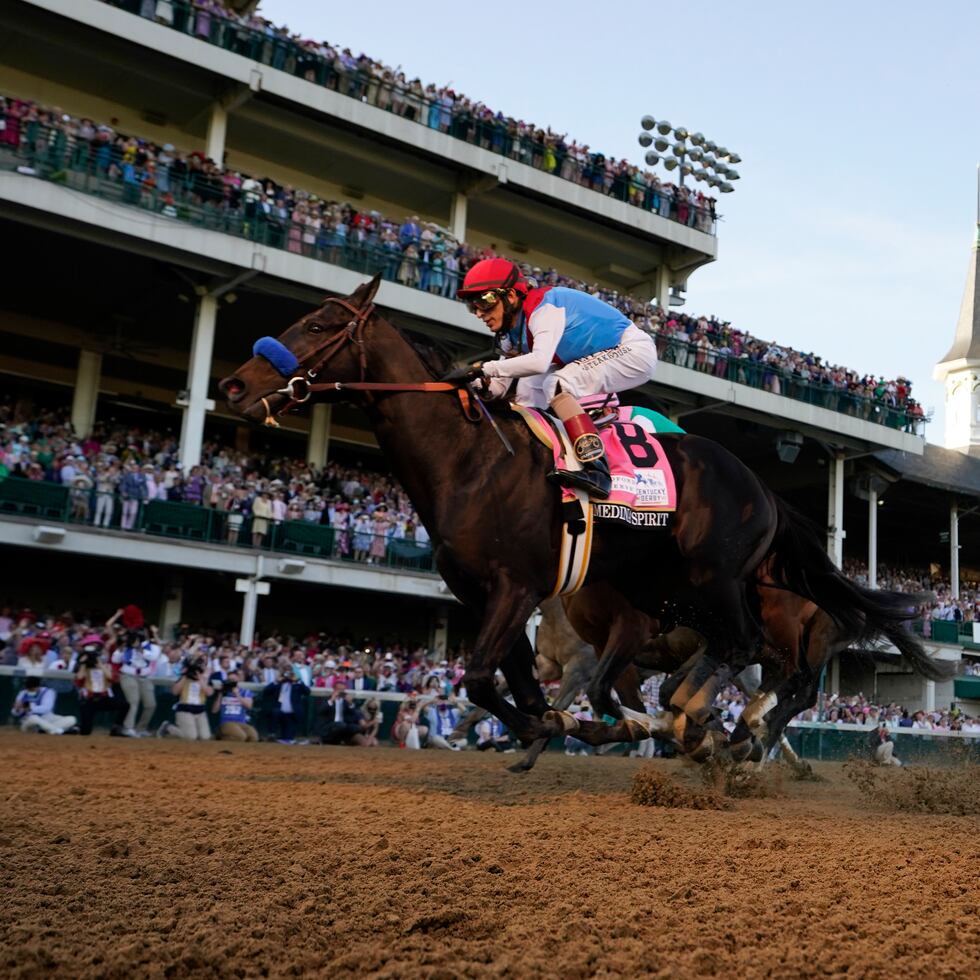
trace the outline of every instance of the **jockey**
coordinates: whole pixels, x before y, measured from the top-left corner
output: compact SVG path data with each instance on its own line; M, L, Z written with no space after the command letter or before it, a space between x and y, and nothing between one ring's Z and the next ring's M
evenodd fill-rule
M504 357L472 365L468 377L480 379L492 397L504 397L513 379L517 379L516 404L538 408L548 407L564 422L582 471L555 471L551 477L603 499L609 495L611 481L602 443L591 416L582 408L578 399L599 394L612 394L641 385L652 378L658 358L654 341L619 311L590 294L567 287L552 286L530 289L517 266L507 259L496 258L477 261L467 273L457 294L495 335Z

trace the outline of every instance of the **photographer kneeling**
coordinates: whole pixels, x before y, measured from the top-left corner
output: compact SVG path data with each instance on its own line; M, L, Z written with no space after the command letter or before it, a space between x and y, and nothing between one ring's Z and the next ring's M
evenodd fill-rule
M236 671L229 671L218 692L211 712L219 715L219 731L221 739L240 741L259 741L258 731L249 723L249 712L254 704L250 693L239 688L239 678Z
M53 689L43 686L39 677L29 676L25 679L24 688L18 693L11 712L20 722L22 731L27 732L38 730L48 734L61 735L75 728L77 719L73 716L62 716L54 713L56 694Z
M361 714L350 698L343 683L337 682L334 687L333 694L318 711L321 719L320 732L320 744L365 744L361 731Z
M129 706L125 699L113 692L110 669L103 657L103 639L97 634L90 634L82 638L75 676L75 683L78 689L80 722L80 734L89 736L92 732L95 714L110 712L114 715L110 735L124 736L124 721Z
M164 722L157 733L160 738L170 735L188 740L211 740L211 733L206 711L206 700L213 693L211 687L201 679L204 668L203 662L197 658L186 662L182 670L180 678L172 686L172 691L178 698L175 713L175 723Z

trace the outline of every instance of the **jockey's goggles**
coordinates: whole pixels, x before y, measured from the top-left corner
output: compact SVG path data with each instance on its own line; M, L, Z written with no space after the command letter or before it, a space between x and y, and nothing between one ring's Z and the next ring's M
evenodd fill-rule
M491 290L474 297L467 298L467 306L471 312L475 313L480 312L486 312L494 308L501 299L500 291L496 290Z

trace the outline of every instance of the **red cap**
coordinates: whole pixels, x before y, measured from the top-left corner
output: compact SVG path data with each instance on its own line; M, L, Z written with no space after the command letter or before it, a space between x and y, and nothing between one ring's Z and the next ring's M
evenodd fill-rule
M506 258L492 258L478 261L467 272L462 285L457 292L458 297L482 293L497 289L508 289L513 288L523 293L527 292L527 284L516 264Z

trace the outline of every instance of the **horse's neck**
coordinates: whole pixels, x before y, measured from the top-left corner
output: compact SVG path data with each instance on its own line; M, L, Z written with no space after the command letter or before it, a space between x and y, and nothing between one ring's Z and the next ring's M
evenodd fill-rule
M454 393L396 392L367 398L364 406L387 461L406 491L430 534L439 537L440 513L444 512L460 454L460 445L471 438L472 425L464 420L459 401ZM366 375L372 381L400 384L432 380L425 364L409 343L389 324L375 321L371 326L371 336L367 338Z

